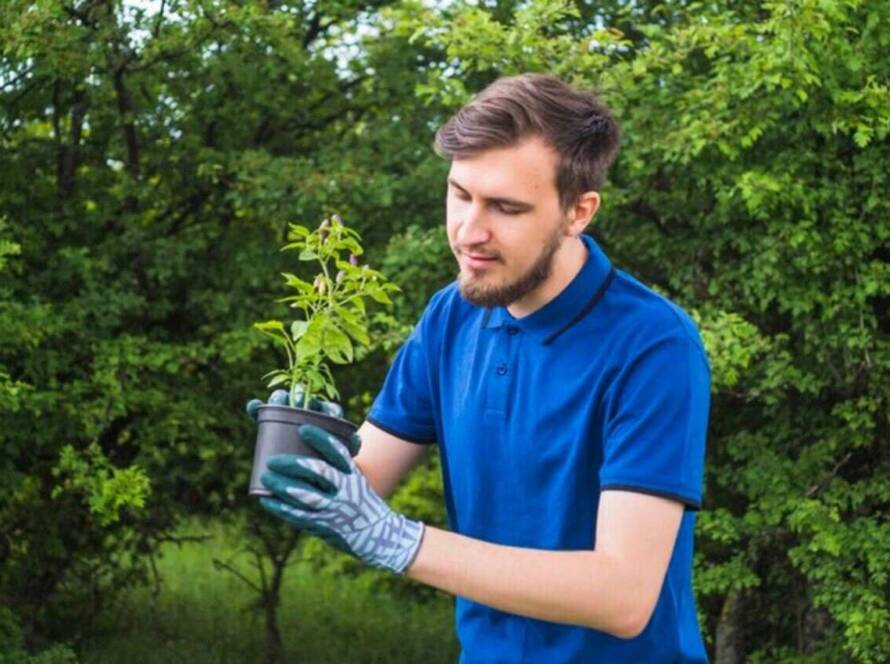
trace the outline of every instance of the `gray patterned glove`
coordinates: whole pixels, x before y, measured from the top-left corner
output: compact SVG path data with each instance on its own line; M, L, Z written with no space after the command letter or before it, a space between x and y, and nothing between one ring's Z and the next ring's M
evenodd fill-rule
M263 474L262 482L274 497L263 497L260 502L265 509L300 529L318 535L337 548L353 555L370 565L387 569L402 575L414 561L423 536L424 524L394 512L373 490L352 459L347 445L329 432L312 425L302 425L299 433L325 460L314 459L301 455L279 455L271 457L267 464L270 471Z

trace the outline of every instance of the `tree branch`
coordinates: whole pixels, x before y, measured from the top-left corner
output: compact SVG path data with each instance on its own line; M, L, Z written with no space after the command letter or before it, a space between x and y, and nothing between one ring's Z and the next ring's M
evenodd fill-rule
M138 180L140 176L140 159L138 137L135 125L132 119L132 114L134 110L132 100L126 87L124 78L125 64L120 64L113 69L113 82L122 132L127 154L126 162L127 170L132 179Z
M2 89L4 92L8 89L13 89L20 80L28 75L33 72L34 68L33 66L27 68L16 76L11 80L3 84Z
M807 498L811 498L815 496L828 486L832 480L836 477L841 468L852 458L853 453L849 452L834 466L830 473L809 488L805 494Z
M254 564L260 574L261 588L258 588L264 600L269 596L269 585L264 564L263 563L261 552L253 551L254 559L255 557Z
M180 546L187 543L198 543L213 539L212 535L207 534L203 535L188 535L180 536L166 535L156 539L156 543L167 543L167 542L176 544Z
M162 0L157 14L155 20L153 28L151 32L153 38L157 38L160 32L160 28L164 18L166 7L166 0Z
M155 607L161 590L162 580L157 567L155 552L150 549L148 554L153 581L152 596L152 603Z
M215 569L230 572L246 584L255 591L261 594L264 594L264 590L258 586L246 576L236 568L229 564L216 558L212 560Z
M302 41L302 45L304 49L307 49L312 42L325 31L326 31L330 24L326 25L323 28L321 24L322 17L320 12L315 12L311 17Z
M60 146L61 150L58 177L58 191L61 198L66 199L73 193L75 186L75 175L79 160L80 146L84 121L86 114L86 96L82 88L76 86L73 93L74 97L70 113L70 121L69 138L68 143ZM54 89L54 104L56 99Z

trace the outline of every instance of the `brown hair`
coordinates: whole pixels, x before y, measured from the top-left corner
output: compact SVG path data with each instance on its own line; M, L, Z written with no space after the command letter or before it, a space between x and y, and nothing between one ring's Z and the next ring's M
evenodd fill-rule
M498 79L479 93L438 130L435 141L436 152L442 157L453 160L473 156L488 149L512 146L534 135L542 137L558 154L556 185L562 207L565 211L586 191L597 191L604 183L607 171L617 155L620 141L620 128L607 106L592 92L574 89L555 76L540 74L523 74L517 76Z

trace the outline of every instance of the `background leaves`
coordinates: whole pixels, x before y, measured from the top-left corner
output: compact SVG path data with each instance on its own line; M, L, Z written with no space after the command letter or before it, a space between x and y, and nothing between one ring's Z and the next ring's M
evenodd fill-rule
M278 303L282 271L310 284L316 275L280 248L292 221L311 224L337 210L360 232L370 261L401 287L390 314L371 310L370 348L356 354L361 365L333 369L354 420L362 418L391 358L432 292L453 278L455 268L441 226L445 165L430 150L434 129L469 96L502 74L544 69L601 92L624 126L623 145L592 232L615 263L695 312L711 358L714 381L705 509L700 515L695 576L702 622L715 662L881 662L890 658L888 635L888 470L890 238L887 159L890 124L890 4L857 0L795 0L787 2L567 2L425 3L172 0L146 8L116 0L0 2L0 250L0 583L0 592L32 649L88 632L91 617L148 572L151 551L189 513L247 520L246 486L253 433L241 407L262 391L262 373L275 364L255 320L286 319L288 303ZM434 459L404 486L395 503L433 521L442 509ZM129 480L111 493L123 501L110 522L85 498L100 490L73 481L91 468ZM398 589L419 601L436 599L415 586ZM310 549L305 553L325 567L340 560Z

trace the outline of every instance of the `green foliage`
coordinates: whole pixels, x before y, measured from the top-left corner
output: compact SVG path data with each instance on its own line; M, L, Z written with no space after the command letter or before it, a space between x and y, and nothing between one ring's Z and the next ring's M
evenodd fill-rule
M735 387L741 379L750 369L753 361L770 352L769 344L757 328L736 313L717 311L705 316L693 309L692 316L699 328L711 364L712 384L717 390L728 391Z
M2 238L8 227L8 222L4 219L0 217L0 272L2 272L6 265L7 261L7 256L12 256L20 254L20 247L18 244Z
M394 235L389 239L381 263L381 270L400 287L400 294L394 305L394 313L400 322L411 325L419 318L432 293L445 286L455 278L456 266L442 225L437 225L427 229L413 224L399 234Z
M12 612L6 607L0 606L0 664L76 664L78 660L74 652L68 647L61 645L55 645L36 654L27 653L21 628Z
M276 255L291 218L321 217L336 209L362 220L360 230L372 257L392 233L424 218L434 159L421 147L430 132L426 117L412 113L413 56L383 43L348 65L330 56L350 44L379 2L325 5L194 0L154 3L9 0L0 5L0 216L9 222L18 254L4 240L0 299L0 479L6 489L0 499L0 601L12 607L30 638L75 638L90 629L92 614L145 572L149 554L185 514L244 510L254 434L241 406L253 391L265 348L262 335L249 327L268 311L286 255ZM86 465L107 470L107 493L82 479L51 499L61 450L66 444ZM142 509L134 509L143 473L153 488ZM335 378L358 370L342 366L331 371ZM344 400L360 389L345 381ZM394 177L409 170L421 177ZM394 205L402 213L391 223Z
M67 493L80 494L90 513L98 519L100 525L104 527L120 520L122 510L129 508L136 510L143 508L150 491L150 481L140 467L134 465L124 469L116 468L111 464L98 445L94 444L79 453L71 444L62 448L57 466L53 469L52 474L59 483L54 487L50 495L55 500Z
M302 312L302 317L292 322L289 327L277 320L255 323L255 327L272 338L286 350L288 369L269 372L269 388L279 385L290 387L290 403L297 404L299 388L303 390L302 407L306 407L312 397L318 394L333 400L340 400L328 362L350 365L355 359L355 345L363 349L371 346L366 300L385 305L393 304L388 294L399 289L396 285L388 282L383 274L359 263L358 258L363 252L358 233L345 226L338 215L333 215L313 231L292 223L283 251L299 251L299 260L315 263L321 269L311 284L292 273L284 273L286 284L297 293L280 299Z
M19 399L28 386L20 382L13 381L0 363L0 410L13 410L18 408ZM0 275L7 264L7 257L19 255L21 246L4 238L8 223L0 216ZM6 306L8 299L8 292L0 285L0 306Z
M416 53L401 41L368 43L362 58L331 57L356 48L356 35L373 35L365 28L380 2L316 5L249 0L239 3L187 0L161 3L0 2L0 215L12 221L21 255L10 261L9 298L0 298L0 365L18 393L0 388L0 477L9 491L0 500L0 600L12 605L30 635L69 639L90 628L91 614L143 573L150 553L184 514L244 511L254 431L242 410L265 352L262 335L248 327L262 316L282 318L266 304L277 296L277 273L291 269L275 250L284 241L290 219L320 217L337 210L357 220L369 256L379 255L392 234L429 218L428 194L439 181L442 165L425 147L431 131L427 115L415 113ZM94 444L120 472L136 464L150 480L152 492L143 511L127 510L105 528L90 510L87 486L51 498L60 449L68 444L83 459ZM384 355L355 348L355 357L377 364L333 366L344 402L380 381ZM395 344L394 319L370 308L369 335L375 343ZM260 551L265 542L246 532Z
M89 629L91 616L144 573L146 557L186 513L243 514L253 431L241 410L266 347L251 321L287 315L267 312L288 256L275 251L286 239L289 219L327 217L335 209L356 220L370 261L404 291L389 313L369 310L369 349L345 332L357 362L330 368L344 402L366 409L390 358L430 295L455 269L440 227L445 164L430 151L433 130L467 97L501 74L543 69L602 91L624 126L624 144L593 231L615 262L696 312L710 356L714 381L705 508L700 517L695 574L703 625L715 656L755 662L878 662L888 660L888 470L890 235L886 158L890 128L890 3L855 0L570 3L542 0L523 3L308 3L202 0L149 3L6 0L0 4L0 187L0 350L0 578L0 600L12 608L28 640L71 638ZM435 522L442 517L434 459L393 498L405 510Z

